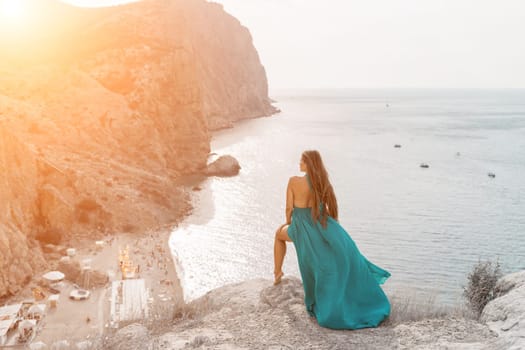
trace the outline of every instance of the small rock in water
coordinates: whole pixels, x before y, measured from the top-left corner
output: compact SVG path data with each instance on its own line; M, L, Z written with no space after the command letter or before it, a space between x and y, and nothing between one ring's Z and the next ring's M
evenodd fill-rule
M208 176L234 176L238 174L241 168L237 160L233 157L229 155L225 155L220 157L216 160L207 166L205 173Z
M496 177L495 173L489 172L488 175L489 177L494 178Z

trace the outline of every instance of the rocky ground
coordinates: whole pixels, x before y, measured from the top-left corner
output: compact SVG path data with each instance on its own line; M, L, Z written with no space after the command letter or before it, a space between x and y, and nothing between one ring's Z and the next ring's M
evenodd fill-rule
M511 350L525 349L525 270L507 275L500 279L495 287L497 298L487 304L482 313L481 317L481 321L487 324L490 329L499 336L492 344L492 348L497 349L513 349Z
M308 316L304 307L301 281L295 278L285 278L280 286L273 286L271 281L262 279L253 280L216 289L186 307L189 311L183 320L178 320L171 327L147 328L138 324L133 324L118 331L104 347L111 349L484 349L488 350L505 349L523 349L525 345L525 322L522 302L525 298L525 271L506 276L499 281L498 286L503 294L488 304L480 321L465 317L446 315L436 318L426 318L416 321L386 321L379 328L350 331L336 331L319 327L314 319ZM397 307L394 303L393 314Z

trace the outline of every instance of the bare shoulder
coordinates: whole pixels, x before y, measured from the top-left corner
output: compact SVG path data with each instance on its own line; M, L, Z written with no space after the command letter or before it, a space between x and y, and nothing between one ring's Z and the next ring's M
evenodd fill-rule
M300 176L293 176L289 178L289 183L288 181L289 186L290 186L294 187L299 184L303 181L304 181L304 177Z
M296 183L301 180L302 177L298 176L293 176L289 178L289 183Z

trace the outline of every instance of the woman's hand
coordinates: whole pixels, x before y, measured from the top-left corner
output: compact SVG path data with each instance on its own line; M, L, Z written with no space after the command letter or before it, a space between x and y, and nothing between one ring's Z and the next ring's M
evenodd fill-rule
M288 183L286 197L286 208L285 215L287 224L291 224L291 218L293 210L293 202L294 204L293 191L292 178L290 178Z

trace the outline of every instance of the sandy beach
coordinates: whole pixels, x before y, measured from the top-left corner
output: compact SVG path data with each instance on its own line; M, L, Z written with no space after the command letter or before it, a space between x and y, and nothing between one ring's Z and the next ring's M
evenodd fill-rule
M49 346L57 342L66 340L71 344L86 342L111 334L112 330L117 328L111 325L110 305L113 281L122 279L122 274L119 267L119 251L128 248L129 260L139 269L135 278L144 279L149 298L148 302L149 316L146 320L138 320L141 324L164 318L172 318L174 309L183 303L182 290L175 269L168 245L168 240L171 230L171 226L148 231L140 235L123 233L107 236L99 240L85 238L68 244L66 248L75 248L76 254L72 259L81 262L87 259L91 260L91 269L107 273L110 281L102 287L89 289L91 294L88 300L74 301L69 298L70 292L75 289L75 284L67 280L62 281L58 286L60 293L58 304L56 308L50 308L48 303L47 311L40 328L33 342L41 341ZM41 283L41 275L36 275L22 292L7 301L8 305L33 298L32 288ZM50 260L50 267L58 265L57 253ZM51 294L44 289L47 298ZM44 298L40 303L47 302Z

